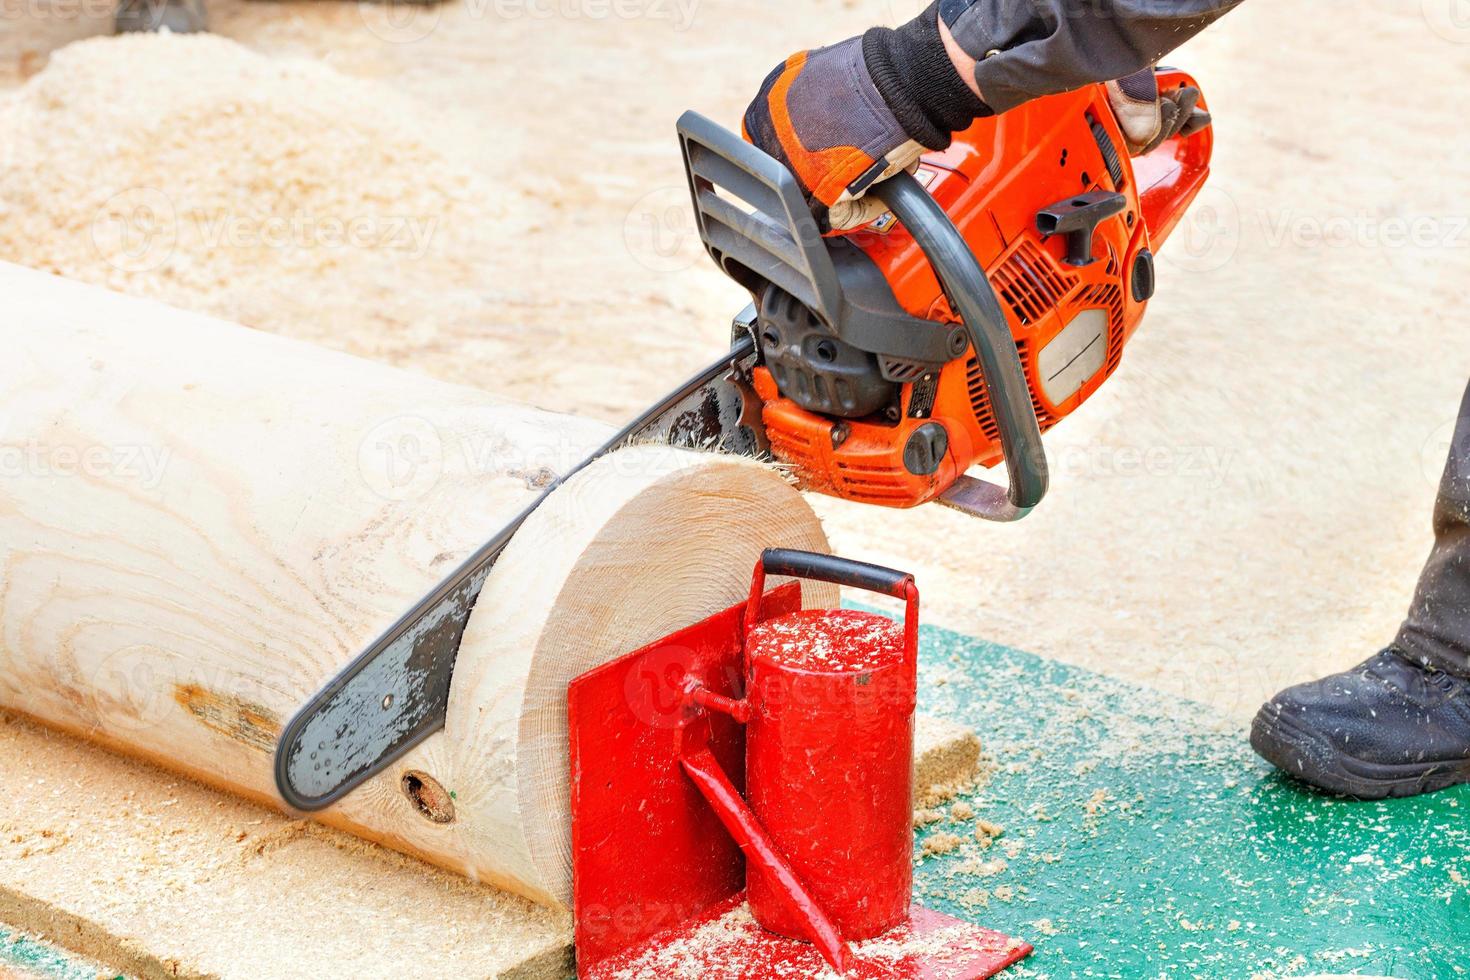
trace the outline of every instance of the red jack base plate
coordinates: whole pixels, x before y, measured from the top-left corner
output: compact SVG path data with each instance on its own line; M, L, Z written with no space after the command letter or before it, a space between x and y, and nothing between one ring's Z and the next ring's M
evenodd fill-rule
M846 974L839 975L826 964L815 946L779 937L757 925L740 895L715 906L701 916L657 936L638 948L624 951L580 970L581 980L665 980L687 977L703 980L841 980L983 980L1028 956L1031 945L927 909L915 908L909 922L878 938L850 945L856 961Z

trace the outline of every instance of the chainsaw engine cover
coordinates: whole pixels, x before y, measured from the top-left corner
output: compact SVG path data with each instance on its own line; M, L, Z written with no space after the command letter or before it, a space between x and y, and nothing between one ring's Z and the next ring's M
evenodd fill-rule
M761 356L783 395L807 411L843 419L862 418L890 408L897 412L898 386L884 379L875 356L841 340L807 306L777 286L771 285L761 294L757 324Z

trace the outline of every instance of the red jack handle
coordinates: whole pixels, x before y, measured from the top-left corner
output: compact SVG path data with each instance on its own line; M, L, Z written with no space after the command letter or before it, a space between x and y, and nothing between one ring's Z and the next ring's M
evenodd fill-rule
M917 669L919 591L912 575L901 571L831 555L788 549L766 549L756 564L744 618L744 631L746 635L757 624L767 575L780 575L826 582L865 590L906 600L904 643L906 660L912 669Z

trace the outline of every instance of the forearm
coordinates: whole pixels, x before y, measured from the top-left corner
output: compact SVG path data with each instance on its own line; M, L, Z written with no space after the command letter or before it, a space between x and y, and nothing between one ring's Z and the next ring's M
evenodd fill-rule
M994 112L1002 112L1034 98L1124 77L1148 67L1236 7L1243 0L939 0L939 34L958 73Z

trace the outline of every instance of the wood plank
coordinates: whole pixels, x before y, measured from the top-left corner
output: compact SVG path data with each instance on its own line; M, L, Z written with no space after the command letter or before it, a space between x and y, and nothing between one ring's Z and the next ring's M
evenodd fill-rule
M6 774L6 792L0 795L0 919L137 977L297 978L315 971L343 976L471 976L526 980L563 980L570 964L569 917L341 833L219 793L142 762L126 760L14 716L0 713L0 767Z

